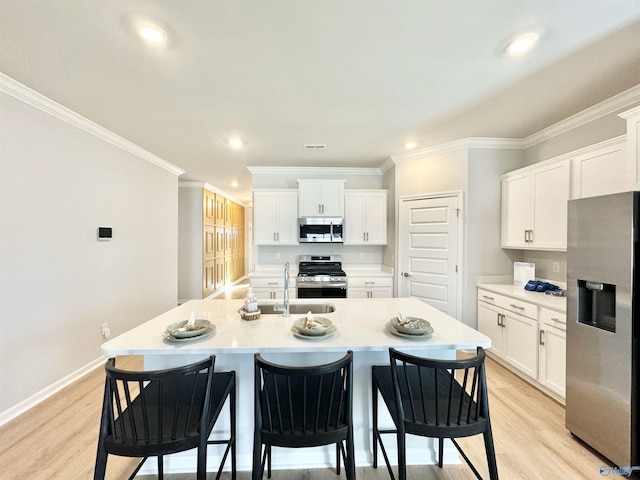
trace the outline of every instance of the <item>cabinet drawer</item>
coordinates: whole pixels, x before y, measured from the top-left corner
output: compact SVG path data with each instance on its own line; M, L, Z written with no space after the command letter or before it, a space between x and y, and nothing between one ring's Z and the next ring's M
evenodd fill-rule
M257 277L255 278L251 278L250 283L253 288L284 288L284 279L281 277ZM295 287L296 283L295 278L291 277L289 283L289 288Z
M497 306L504 309L530 318L537 319L538 317L538 309L537 305L511 297L484 290L478 290L478 300Z
M392 277L349 277L348 275L347 279L349 287L392 287Z
M540 312L540 321L560 329L566 330L566 313L561 312L543 307L541 307Z

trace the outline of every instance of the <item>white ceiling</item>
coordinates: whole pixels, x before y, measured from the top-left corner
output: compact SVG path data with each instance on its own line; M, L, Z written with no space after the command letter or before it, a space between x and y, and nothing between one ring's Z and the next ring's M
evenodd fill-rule
M187 171L182 179L206 181L240 199L250 199L251 177L245 166L379 167L391 154L403 153L406 141L415 140L421 148L469 136L522 138L640 83L640 1L631 0L134 0L0 0L0 71ZM538 47L524 58L507 58L501 50L511 35L534 29L542 33ZM151 47L138 40L132 26L136 19L149 19L162 25L170 37L166 48ZM242 150L230 150L223 140L237 133L249 142ZM304 151L304 143L327 143L326 151ZM241 184L235 189L229 185L233 179Z

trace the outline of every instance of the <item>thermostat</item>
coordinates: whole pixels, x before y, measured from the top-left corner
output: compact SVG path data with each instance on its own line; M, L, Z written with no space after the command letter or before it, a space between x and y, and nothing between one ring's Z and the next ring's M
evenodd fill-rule
M112 237L112 228L110 227L98 227L98 240L110 240Z

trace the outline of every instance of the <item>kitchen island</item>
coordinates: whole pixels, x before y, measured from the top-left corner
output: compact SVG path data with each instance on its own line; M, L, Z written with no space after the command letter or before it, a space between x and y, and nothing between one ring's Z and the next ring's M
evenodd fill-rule
M294 336L291 327L294 321L304 315L262 315L260 319L251 321L242 320L237 312L243 303L239 300L191 300L103 344L102 349L106 355L143 355L146 369L157 369L187 364L212 354L216 355L216 370L235 370L237 374L238 400L237 460L238 470L251 470L253 421L253 355L258 352L270 361L291 365L311 365L337 360L349 350L354 351L354 432L356 465L371 465L371 404L370 365L388 363L388 348L393 347L413 354L435 358L455 358L456 349L474 349L478 346L489 348L490 338L415 298L386 298L382 299L350 299L310 300L303 303L330 303L336 311L316 315L330 319L338 330L329 337L304 339ZM335 464L335 450L332 446L319 448L281 451L274 448L273 468L301 468L324 467ZM162 335L168 324L188 319L192 311L198 319L206 319L215 325L215 333L209 337L187 342L169 342ZM398 313L428 319L435 332L427 338L414 339L396 336L387 330L385 324ZM413 438L407 449L408 463L424 464L436 462L434 443L430 440ZM194 471L195 467L195 451L166 457L166 472ZM458 463L457 451L450 444L445 450L445 462ZM219 452L213 444L209 449L209 467L213 468L218 459ZM227 419L221 416L214 433L228 424ZM154 472L151 461L145 472ZM395 462L395 450L390 447L391 457ZM391 420L382 416L381 425ZM296 299L292 304L304 302Z

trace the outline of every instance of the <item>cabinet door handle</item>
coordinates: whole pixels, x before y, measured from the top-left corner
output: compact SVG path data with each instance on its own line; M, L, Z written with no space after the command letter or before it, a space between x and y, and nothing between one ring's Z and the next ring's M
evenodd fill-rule
M364 231L363 234L363 242L366 241L366 237Z
M519 306L514 304L510 304L511 307L517 309L521 310L525 310L525 307Z
M482 298L492 301L494 301L494 297L491 297L486 295L482 295Z
M375 285L375 282L372 281L370 282L365 281L365 283L364 281L365 285Z
M524 230L524 242L527 243L528 241L528 230Z
M366 241L369 241L369 235L367 231L366 234Z
M543 338L544 330L540 330L539 333L539 346L540 344L542 346L546 344L544 343Z

